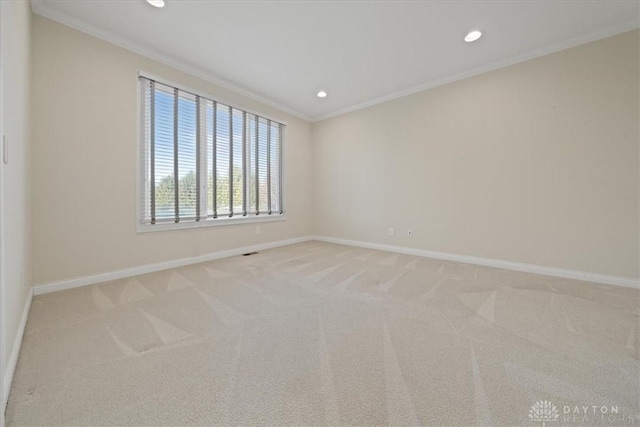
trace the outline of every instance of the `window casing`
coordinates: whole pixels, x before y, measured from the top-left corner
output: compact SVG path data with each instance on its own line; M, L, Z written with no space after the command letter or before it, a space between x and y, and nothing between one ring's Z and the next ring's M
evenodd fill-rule
M174 228L178 224L185 227L235 223L250 220L284 219L283 198L283 150L284 124L173 86L159 82L146 76L140 76L141 104L141 175L139 209L139 223L144 230Z

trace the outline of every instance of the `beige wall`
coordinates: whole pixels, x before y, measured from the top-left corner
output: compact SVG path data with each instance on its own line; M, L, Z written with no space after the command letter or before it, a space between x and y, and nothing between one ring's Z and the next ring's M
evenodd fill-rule
M639 278L639 68L639 31L634 31L553 54L314 124L314 230L316 234L363 241L388 244L634 278ZM387 228L395 227L396 237L388 237ZM415 238L407 238L406 232L413 229Z
M33 89L38 96L33 109L33 134L34 142L33 165L33 233L34 284L38 284L204 254L220 250L308 235L311 231L311 125L306 122L118 47L39 16L33 16L33 40L34 58ZM286 121L285 172L287 221L261 223L262 235L255 235L255 224L213 227L197 229L136 234L136 156L138 144L137 74L140 69L166 79Z
M38 214L33 216L33 284L39 284L292 237L315 234L634 278L639 277L639 227L638 30L595 42L310 125L304 121L36 15L33 20L33 89L38 98L33 107L33 207ZM137 126L136 73L139 69L288 121L286 150L287 222L262 223L262 234L256 237L253 224L137 235L135 222ZM395 227L396 237L387 236L388 227ZM405 237L409 228L415 233L412 239Z
M30 125L29 121L31 61L31 10L29 1L16 1L14 2L0 2L1 30L2 96L2 132L9 139L9 163L0 167L2 171L2 225L4 262L2 266L3 294L1 313L4 323L4 363L8 364L27 298L31 288L30 231Z

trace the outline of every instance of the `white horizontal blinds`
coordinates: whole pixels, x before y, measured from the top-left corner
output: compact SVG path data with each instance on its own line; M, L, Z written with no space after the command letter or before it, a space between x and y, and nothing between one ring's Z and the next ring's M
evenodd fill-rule
M271 138L272 132L271 123L268 119L267 124L267 160L266 158L267 166L267 198L268 214L270 215L272 214L271 205L271 162Z
M230 202L231 194L231 183L230 176L231 170L230 165L232 152L231 154L230 134L232 125L230 118L231 108L218 103L216 110L216 176L215 176L217 216L229 216L231 213L231 206Z
M257 161L258 179L258 214L268 213L268 172L267 168L268 142L268 124L266 119L260 117L258 121Z
M178 89L174 88L173 91L173 102L174 106L173 111L174 115L173 140L174 145L173 146L174 172L173 170L174 182L174 204L175 208L174 215L174 220L176 223L179 222L179 189L177 181L178 179L178 170L179 166L178 151L178 103Z
M279 177L278 182L278 206L279 214L284 214L284 173L283 175L284 168L283 163L284 155L283 151L284 143L283 141L284 137L284 125L279 123L279 131L278 152L279 156L278 165L278 173Z
M154 82L153 103L154 119L152 125L154 130L152 141L154 148L154 154L152 160L154 167L154 197L155 213L154 217L156 222L174 221L176 212L175 197L175 167L174 138L174 92L173 88Z
M178 95L177 100L178 107L177 114L177 170L178 184L177 188L178 200L178 220L195 220L197 212L198 191L196 174L198 161L197 154L197 103L197 96L177 90Z
M248 195L247 200L247 214L256 214L258 208L257 203L257 152L256 147L257 149L257 117L252 114L247 114L246 125L246 148L248 156L247 161L247 174L246 178Z
M242 159L243 171L243 194L242 215L247 217L248 211L249 198L248 187L248 182L249 178L248 173L249 164L248 160L249 156L248 139L248 115L246 112L242 112L242 143L243 155Z
M207 216L207 181L203 179L202 172L207 170L207 159L206 126L204 119L203 111L205 107L204 100L198 96L196 99L196 126L195 130L196 136L196 222Z
M204 158L202 163L204 170L203 176L205 176L204 183L201 187L205 193L204 199L206 204L206 217L215 217L215 208L214 204L215 196L215 188L214 183L216 159L216 154L214 142L215 140L215 130L214 126L215 120L215 102L201 98L201 125L203 128L201 134L204 140L203 149L200 156Z
M282 213L282 139L283 125L256 115L147 78L141 78L142 155L140 215L143 223L176 222Z
M270 213L280 213L280 187L278 184L280 180L280 133L281 131L279 123L271 121L270 123L269 156L270 183L269 187L270 193Z
M233 215L244 215L244 210L243 200L244 198L244 143L243 138L244 126L243 111L236 109L232 109L232 127L233 131L232 162L232 172L231 176L232 182L232 199Z
M141 175L142 181L142 190L140 208L141 217L143 222L151 222L151 202L152 198L151 189L151 180L153 164L150 160L153 152L153 148L151 144L151 131L152 133L151 122L152 113L151 104L151 89L152 83L144 80L140 86L141 92L141 113L142 143L140 157L142 161Z
M197 118L196 125L196 139L197 169L196 174L197 188L196 220L199 221L208 217L208 189L207 180L208 176L207 174L209 162L209 144L207 138L207 125L206 118L207 102L205 98L197 97L196 106L196 114Z

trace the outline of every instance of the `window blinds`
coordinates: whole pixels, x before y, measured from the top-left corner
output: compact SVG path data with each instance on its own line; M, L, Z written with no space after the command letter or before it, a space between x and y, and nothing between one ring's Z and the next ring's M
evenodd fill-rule
M267 215L283 214L282 165L283 124L141 76L142 167L141 222L147 224L189 222Z

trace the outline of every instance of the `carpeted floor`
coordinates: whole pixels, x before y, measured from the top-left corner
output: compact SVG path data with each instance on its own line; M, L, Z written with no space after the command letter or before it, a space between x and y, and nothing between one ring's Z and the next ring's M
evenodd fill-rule
M640 424L640 291L317 242L310 242L267 251L247 257L236 257L35 297L30 314L7 411L8 425L348 425L543 425L529 418L531 405L540 400L552 401L560 418L546 425L623 425ZM575 406L599 406L578 418L567 418L565 405L573 412ZM610 413L603 419L601 406Z

